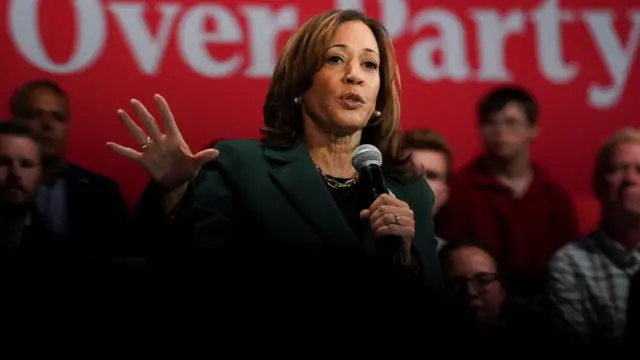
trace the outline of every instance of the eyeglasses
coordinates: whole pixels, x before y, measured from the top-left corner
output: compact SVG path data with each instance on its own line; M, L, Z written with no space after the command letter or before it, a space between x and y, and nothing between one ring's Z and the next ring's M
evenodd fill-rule
M523 129L527 127L528 123L511 118L500 120L489 120L481 124L481 129L484 131L494 131L500 128L503 128L508 131L512 132L517 131Z
M462 293L466 291L468 284L471 284L476 292L479 294L484 294L488 292L490 285L498 280L498 275L495 273L480 273L468 278L464 277L454 276L449 278L447 282L448 284L448 289L451 294L454 295Z
M40 109L27 109L22 117L28 120L45 117L45 116L49 116L59 122L63 122L67 120L67 114L60 111L48 111Z

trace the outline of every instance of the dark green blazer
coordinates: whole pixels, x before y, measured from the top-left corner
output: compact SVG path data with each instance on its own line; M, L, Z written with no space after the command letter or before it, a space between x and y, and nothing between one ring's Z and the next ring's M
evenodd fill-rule
M355 235L335 203L330 192L309 156L306 146L301 141L290 148L269 148L253 140L222 141L215 147L221 152L217 158L203 168L178 212L173 215L175 223L185 225L176 234L184 243L188 241L195 254L235 253L234 263L239 266L234 270L257 273L269 273L275 267L282 266L304 278L292 281L297 283L318 278L308 276L311 267L317 266L328 272L332 271L327 263L354 262L379 257L376 241L369 234L362 240ZM442 293L441 273L437 256L431 211L434 195L424 180L417 180L403 185L386 176L386 184L396 197L407 202L415 215L415 238L413 243L415 254L419 256L419 269L415 271L419 283L431 293ZM332 252L344 256L324 259L318 255ZM282 271L275 276L284 276ZM217 269L222 272L229 270Z

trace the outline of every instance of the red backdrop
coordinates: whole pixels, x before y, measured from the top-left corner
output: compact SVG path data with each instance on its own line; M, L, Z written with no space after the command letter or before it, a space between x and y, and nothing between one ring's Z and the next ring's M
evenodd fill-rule
M28 80L44 76L57 80L71 95L72 109L69 159L119 180L128 199L133 201L147 179L137 166L110 153L103 144L108 140L131 144L129 137L116 119L116 109L127 106L133 96L149 104L153 93L161 93L168 99L188 142L198 149L214 138L255 137L261 120L262 103L277 54L291 31L316 13L336 7L358 7L383 20L394 37L403 79L403 122L405 128L430 127L444 133L454 147L458 167L480 150L474 119L474 102L488 88L506 82L517 82L533 90L542 107L541 136L534 146L534 157L549 167L555 177L576 194L588 194L593 155L602 139L620 127L640 124L639 112L640 74L637 57L640 34L640 1L556 1L461 0L440 2L409 0L234 1L82 0L5 0L0 2L3 24L0 36L1 66L0 98L7 100L14 88ZM7 116L5 106L0 113Z

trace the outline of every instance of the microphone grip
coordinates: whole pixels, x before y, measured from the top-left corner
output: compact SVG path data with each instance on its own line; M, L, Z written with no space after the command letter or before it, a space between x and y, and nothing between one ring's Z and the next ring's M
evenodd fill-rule
M361 169L360 174L361 177L366 183L365 187L368 194L368 198L367 200L369 205L372 203L381 195L389 192L385 184L383 179L381 167L375 164L371 164L366 166Z
M361 179L365 181L365 186L363 186L367 192L367 199L369 206L381 195L389 192L384 182L381 167L375 164L371 164L362 168L360 172ZM386 254L395 253L400 249L401 239L395 236L386 236L375 240L381 253Z

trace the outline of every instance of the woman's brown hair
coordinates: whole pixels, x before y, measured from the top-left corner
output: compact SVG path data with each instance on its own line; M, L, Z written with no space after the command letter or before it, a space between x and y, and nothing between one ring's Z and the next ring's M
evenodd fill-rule
M378 118L370 120L362 132L361 143L375 145L383 155L385 168L390 174L402 179L412 175L409 157L400 151L400 141L398 132L400 119L400 109L399 94L400 80L393 46L386 30L377 20L367 17L355 10L334 10L316 16L305 23L287 42L278 60L266 98L263 109L264 125L261 129L263 145L275 147L290 147L300 138L302 131L302 114L300 106L296 105L294 99L302 95L311 87L314 74L322 68L326 58L326 51L338 27L345 22L360 21L367 25L375 36L380 52L380 89L377 97L376 108L381 114Z

